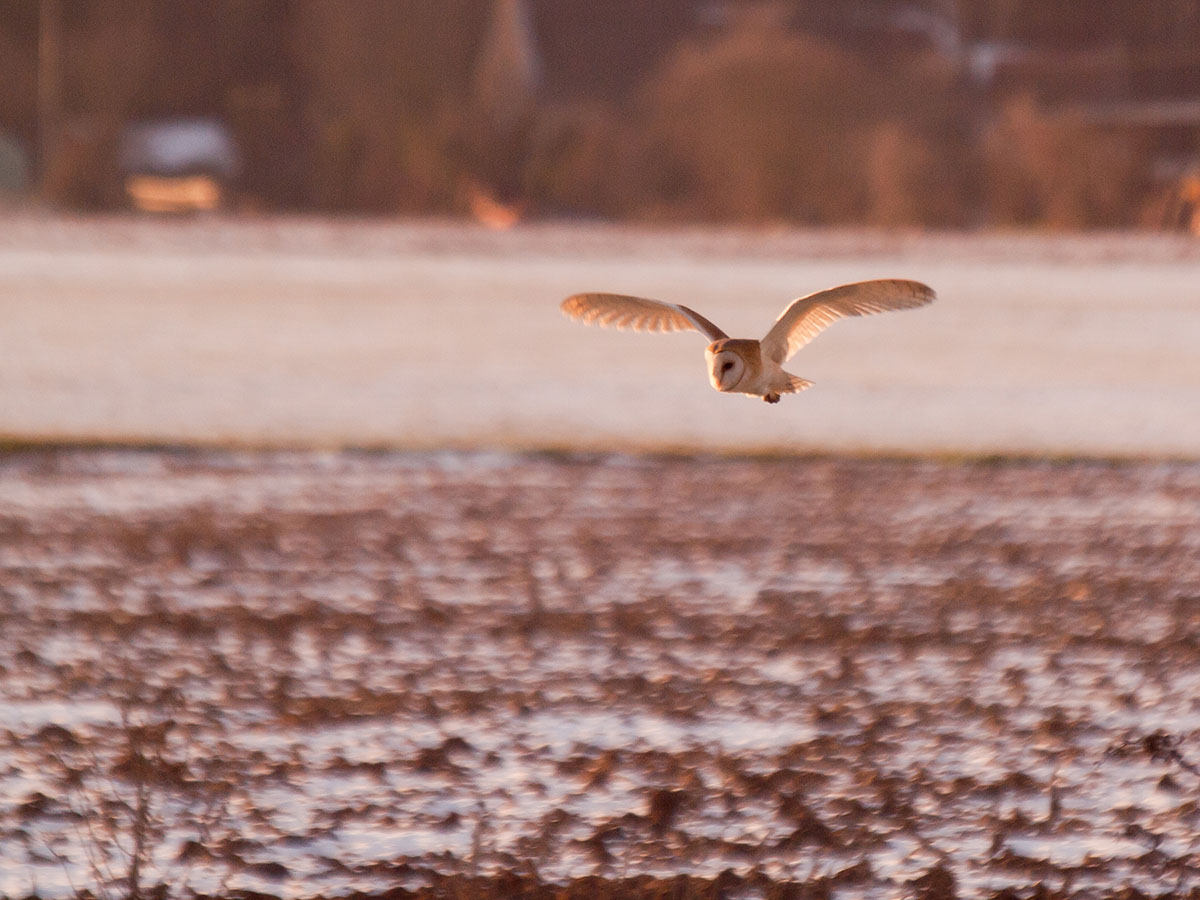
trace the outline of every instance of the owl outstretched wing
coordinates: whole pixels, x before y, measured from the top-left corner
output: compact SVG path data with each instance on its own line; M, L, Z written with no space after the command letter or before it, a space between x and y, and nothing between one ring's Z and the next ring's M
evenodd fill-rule
M797 299L784 310L761 343L763 356L781 364L833 322L842 318L919 307L932 302L936 295L933 289L920 282L897 279L883 279L852 283L820 291Z
M714 341L728 337L723 331L701 315L685 306L632 296L607 293L581 293L570 296L562 302L561 309L567 315L588 323L653 332L666 332L696 330Z

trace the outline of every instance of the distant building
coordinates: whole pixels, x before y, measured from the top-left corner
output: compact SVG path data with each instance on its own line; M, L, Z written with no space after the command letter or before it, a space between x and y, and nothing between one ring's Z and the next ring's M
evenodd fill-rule
M180 212L214 210L226 204L231 186L240 169L240 157L230 131L220 122L209 119L171 119L136 124L125 129L121 136L118 151L118 166L123 177L126 196L133 207L147 212Z

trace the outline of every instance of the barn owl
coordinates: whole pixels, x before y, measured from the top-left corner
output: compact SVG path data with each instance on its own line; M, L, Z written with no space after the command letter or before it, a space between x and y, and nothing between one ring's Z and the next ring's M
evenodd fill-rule
M844 284L796 299L783 311L763 340L729 338L719 327L686 306L630 296L605 293L583 293L570 296L560 304L564 314L586 322L652 332L697 330L711 340L706 352L710 382L715 390L762 397L767 403L778 403L782 394L803 391L813 383L784 371L781 365L831 323L841 318L918 307L932 302L936 293L924 284L911 280L886 279Z

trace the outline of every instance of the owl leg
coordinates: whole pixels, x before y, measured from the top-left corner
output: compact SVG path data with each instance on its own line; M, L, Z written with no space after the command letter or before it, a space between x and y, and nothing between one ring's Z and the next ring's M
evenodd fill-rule
M782 396L778 393L772 392L763 395L763 400L768 403L778 403Z

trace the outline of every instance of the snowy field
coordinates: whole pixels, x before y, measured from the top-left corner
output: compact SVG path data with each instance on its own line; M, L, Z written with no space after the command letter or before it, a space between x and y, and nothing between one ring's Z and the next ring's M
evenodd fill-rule
M300 219L159 221L124 218L79 220L15 217L0 228L0 435L7 438L335 446L673 448L739 451L1003 452L1196 457L1200 437L1200 244L1176 236L932 236L834 232L627 229L586 224L530 225L503 234L445 222L381 223ZM581 289L635 293L691 304L736 336L761 336L789 299L835 283L882 276L922 279L938 289L940 301L928 309L836 324L788 366L817 386L776 406L715 392L706 384L702 338L694 334L649 336L583 327L560 316L559 299Z
M143 897L411 900L700 900L1034 898L1049 900L1194 900L1200 893L1200 463L1173 461L930 460L589 454L173 451L69 448L0 453L0 898L124 897L135 840L134 797L144 798ZM915 890L938 877L949 889Z

